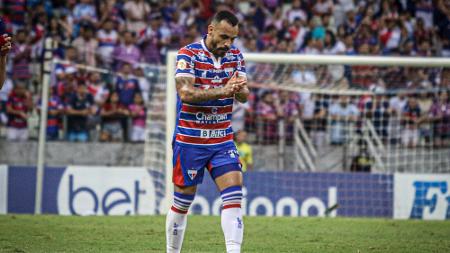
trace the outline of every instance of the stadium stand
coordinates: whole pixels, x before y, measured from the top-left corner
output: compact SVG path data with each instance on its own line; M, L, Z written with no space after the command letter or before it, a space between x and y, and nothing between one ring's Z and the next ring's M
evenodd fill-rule
M51 37L58 43L53 56L64 61L56 66L52 80L47 134L49 140L88 141L144 141L139 131L145 120L135 100L141 98L148 105L161 98L159 84L146 73L150 65L156 71L164 66L167 52L202 38L206 24L215 11L225 9L235 11L241 20L240 36L234 43L244 52L260 52L302 54L376 55L450 57L450 2L443 0L359 0L279 1L275 0L237 1L230 0L176 1L115 0L99 1L94 0L44 1L4 0L0 5L0 14L7 23L8 32L13 35L14 43L8 66L9 77L0 93L0 137L16 141L7 132L17 127L16 117L9 114L8 109L14 99L31 100L23 109L27 118L19 127L31 130L26 135L36 139L37 118L40 106L39 95L42 80L43 42L46 37ZM331 71L323 66L314 67L256 64L247 66L253 77L254 87L283 83L287 86L337 90L345 89L375 92L375 95L351 96L333 96L317 93L312 94L282 91L271 92L263 88L253 88L249 104L235 109L245 111L237 119L249 135L251 145L270 145L280 141L278 119L286 119L285 134L287 146L292 144L295 118L301 119L315 146L324 154L332 146L342 145L350 133L358 133L364 119L370 119L383 142L413 149L419 146L448 147L450 140L450 104L448 91L450 87L450 69L423 68L415 69L392 67L353 66ZM354 170L368 171L363 164L365 148L361 146L350 167ZM106 74L86 70L82 65L112 70ZM74 109L82 112L83 116L74 116ZM333 156L341 157L341 150Z

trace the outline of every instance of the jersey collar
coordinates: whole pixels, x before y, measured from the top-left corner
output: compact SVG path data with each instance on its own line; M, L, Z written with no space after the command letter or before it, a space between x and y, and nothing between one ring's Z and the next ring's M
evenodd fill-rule
M211 59L213 60L214 66L216 68L221 68L221 63L222 57L216 58L212 52L210 52L206 46L205 40L206 42L207 35L204 35L201 41L202 48L206 51L211 55Z

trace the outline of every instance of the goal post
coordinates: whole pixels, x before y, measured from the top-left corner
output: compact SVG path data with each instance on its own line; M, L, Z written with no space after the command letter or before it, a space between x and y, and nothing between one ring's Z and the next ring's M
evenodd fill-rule
M449 71L450 65L450 58L428 57L376 56L319 55L286 54L264 53L243 53L247 69L248 84L251 89L256 90L283 91L298 93L306 92L318 97L326 96L330 104L334 96L372 96L380 93L389 94L401 92L419 94L423 92L450 89L450 84L447 88L439 87L433 87L421 90L414 90L407 87L400 89L379 91L375 89L344 88L315 85L294 85L284 82L282 78L275 81L269 81L263 78L267 75L274 73L264 73L264 68L259 69L254 66L266 64L280 67L282 72L290 71L289 67L295 68L299 66L342 66L342 68L351 68L355 66L369 66L379 68L397 67L402 68L432 68ZM443 167L438 172L450 173L450 161L438 150L434 153L426 153L429 151L406 151L398 149L383 140L376 132L377 128L371 120L361 120L357 125L358 130L354 130L356 124L352 124L352 131L362 136L357 141L369 142L366 147L373 156L373 172L389 173L402 171L403 167L408 161L407 155L426 156L432 154L438 156ZM172 174L172 140L176 117L176 97L175 80L176 56L177 52L172 51L167 54L166 123L166 205L170 205L173 193ZM301 161L316 161L321 157L314 156L315 150L311 146L311 141L305 132L301 119L294 124L294 131L300 129L300 135L293 138L291 142L295 155L288 154L285 163L293 166L284 168L276 168L276 170L288 170L311 171L305 162L300 166ZM352 162L347 159L357 144L356 141L348 144L340 151L342 156L347 156L341 165L347 166ZM259 152L264 152L265 142L257 142ZM280 149L275 145L274 154L278 153ZM258 70L250 70L250 66L254 67ZM318 172L328 170L321 170L319 165ZM257 139L259 133L255 130ZM425 159L422 164L427 165ZM326 119L329 125L330 118ZM388 82L387 86L393 84ZM399 119L398 123L403 122ZM302 148L298 149L299 144Z

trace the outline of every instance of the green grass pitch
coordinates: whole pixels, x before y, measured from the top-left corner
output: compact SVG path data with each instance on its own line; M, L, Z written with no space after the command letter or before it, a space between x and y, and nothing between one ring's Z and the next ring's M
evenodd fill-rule
M450 221L401 221L380 219L348 218L283 218L261 217L245 217L245 235L243 252L273 253L292 252L298 253L305 252L355 253L374 252L415 252L419 253L430 252L450 252ZM0 252L39 252L46 253L59 252L165 252L164 216L102 217L3 215L0 218ZM183 253L225 252L219 217L201 216L189 216L188 229L185 237Z

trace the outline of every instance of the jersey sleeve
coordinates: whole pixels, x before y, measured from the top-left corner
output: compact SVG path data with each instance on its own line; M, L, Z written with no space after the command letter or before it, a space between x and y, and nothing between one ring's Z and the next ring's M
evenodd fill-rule
M193 57L194 59L194 53L190 50L184 47L179 50L177 56L176 72L175 77L195 77L194 66Z
M237 69L236 69L238 72L239 76L243 77L247 77L245 65L245 63L242 53L239 53L238 56L238 62Z

